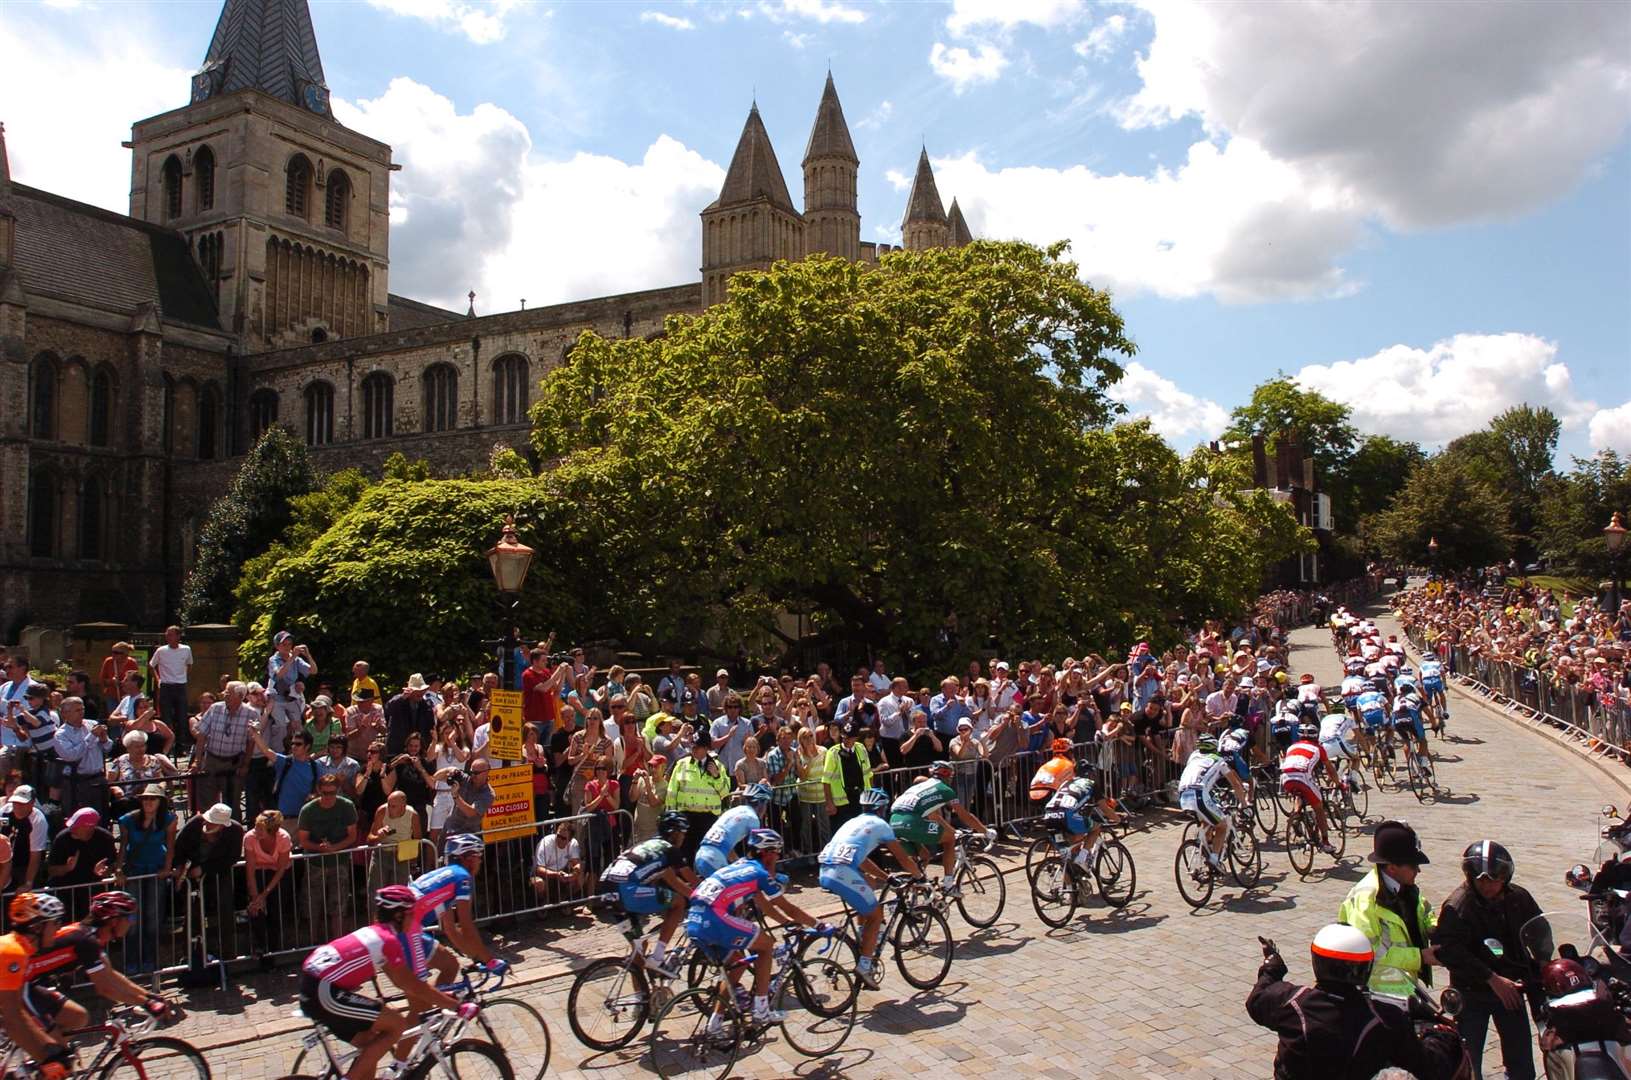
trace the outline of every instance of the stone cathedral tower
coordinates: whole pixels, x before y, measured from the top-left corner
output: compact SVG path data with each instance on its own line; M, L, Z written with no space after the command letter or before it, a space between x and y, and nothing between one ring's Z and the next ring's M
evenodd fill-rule
M948 245L951 238L951 225L938 190L925 146L921 152L902 224L903 246L909 250L920 250ZM960 208L957 216L961 220Z
M183 232L217 299L222 326L237 335L246 353L386 330L389 177L393 167L389 146L345 128L334 119L306 0L226 0L202 67L193 78L189 105L134 124L130 216Z
M852 260L860 259L860 215L858 209L857 182L859 163L832 77L829 71L803 160L804 190L805 254L824 253Z
M782 172L755 102L751 109L726 175L720 196L701 213L703 232L703 302L706 307L725 299L725 280L736 270L766 268L776 261L800 259L804 252L804 222L791 200Z

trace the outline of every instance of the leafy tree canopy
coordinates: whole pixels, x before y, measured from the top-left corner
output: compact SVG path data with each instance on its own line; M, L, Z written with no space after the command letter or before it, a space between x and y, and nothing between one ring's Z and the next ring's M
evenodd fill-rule
M1570 472L1553 477L1545 483L1536 516L1539 552L1561 567L1595 575L1607 574L1609 567L1603 530L1616 510L1624 514L1631 509L1631 468L1615 451L1607 449L1588 459L1575 458Z
M1389 509L1366 520L1365 530L1383 553L1408 565L1426 562L1430 540L1437 538L1439 564L1446 569L1470 568L1504 561L1512 550L1512 525L1507 501L1464 460L1446 451L1428 460L1415 469Z
M1271 450L1283 433L1292 433L1315 461L1324 477L1342 472L1360 437L1351 421L1352 409L1315 391L1302 389L1290 376L1282 375L1257 385L1248 403L1233 410L1225 438L1238 443L1248 443L1253 435L1264 436Z

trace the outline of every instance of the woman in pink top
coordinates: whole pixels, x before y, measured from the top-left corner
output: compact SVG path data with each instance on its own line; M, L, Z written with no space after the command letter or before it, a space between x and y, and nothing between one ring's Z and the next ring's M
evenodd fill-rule
M243 853L250 896L247 911L249 916L254 950L259 956L262 969L269 970L273 965L271 954L284 948L285 929L291 925L293 914L289 881L292 846L291 836L283 827L283 816L279 811L268 809L258 816L252 829L244 835Z

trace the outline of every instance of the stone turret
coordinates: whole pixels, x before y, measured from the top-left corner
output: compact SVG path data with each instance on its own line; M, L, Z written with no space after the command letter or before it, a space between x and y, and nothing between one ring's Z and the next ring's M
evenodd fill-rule
M832 77L829 71L802 163L804 178L805 249L807 254L824 253L852 260L860 257L860 216L858 211L857 180L859 163Z
M972 242L973 237L956 198L954 197L948 216L949 244L954 247L964 246Z
M950 225L937 187L925 146L921 153L902 224L903 244L907 250L921 250L946 246L950 239Z
M792 203L782 171L755 102L749 114L727 172L720 196L701 213L703 234L703 304L708 307L725 299L728 276L739 270L768 268L775 261L800 259L804 252L804 220Z

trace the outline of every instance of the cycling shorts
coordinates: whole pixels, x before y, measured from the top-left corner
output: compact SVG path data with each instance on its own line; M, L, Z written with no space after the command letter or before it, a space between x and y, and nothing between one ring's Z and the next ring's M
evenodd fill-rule
M25 983L21 991L21 998L23 1006L44 1028L49 1029L54 1026L56 1018L67 1000L65 996L52 988L35 983Z
M1179 793L1180 807L1195 817L1202 825L1207 826L1218 824L1224 820L1223 812L1209 792L1201 788L1186 788Z
M667 910L672 904L674 893L667 887L647 885L629 882L618 885L617 895L624 912L630 915L658 914Z
M1298 733L1296 724L1276 723L1271 726L1270 732L1275 745L1283 752L1288 749L1297 741Z
M877 896L865 877L856 867L847 865L824 865L820 867L819 882L822 888L838 897L859 916L868 916L879 906Z
M1090 816L1081 806L1065 811L1051 811L1044 814L1043 823L1049 832L1066 836L1082 836L1092 831L1096 826L1096 821L1090 820Z
M729 858L727 853L719 848L708 845L703 845L698 848L694 863L695 870L700 879L706 879L729 864Z
M1282 775L1281 782L1281 788L1284 793L1302 798L1311 807L1319 807L1323 802L1317 789L1314 785L1299 777Z
M898 841L904 844L915 844L927 848L940 847L942 828L938 822L908 814L892 814L889 823Z
M1322 740L1320 744L1329 759L1334 763L1339 760L1356 757L1358 748L1347 740L1342 738Z
M690 909L685 924L686 935L715 963L723 963L730 953L745 949L752 943L759 933L759 926L755 923L715 914L704 906Z
M1444 684L1441 678L1424 677L1422 681L1422 688L1425 693L1430 694L1442 694L1444 691Z
M1416 738L1425 740L1425 729L1421 716L1417 714L1396 714L1392 717L1394 730L1402 734L1407 731L1412 732Z
M1381 728L1387 716L1387 714L1381 710L1371 710L1362 714L1362 718L1368 728L1373 731Z
M382 1013L384 1002L337 987L308 972L301 972L300 1009L306 1017L326 1027L341 1039L351 1042L372 1027Z

